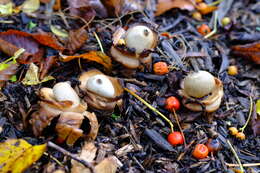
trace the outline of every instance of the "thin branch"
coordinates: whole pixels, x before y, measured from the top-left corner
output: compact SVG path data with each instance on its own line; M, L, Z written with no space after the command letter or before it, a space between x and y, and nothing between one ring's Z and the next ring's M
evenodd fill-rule
M227 142L229 146L237 161L239 165L241 172L244 173L244 169L238 156L235 150L229 140L227 140Z
M129 93L135 97L144 104L150 109L155 112L159 115L166 121L169 123L172 133L174 131L173 128L174 127L171 121L164 115L151 105L139 96L132 91L127 88L124 88L124 90L125 90Z
M67 156L71 157L72 159L77 161L82 164L88 168L89 168L92 173L95 173L94 166L90 163L82 159L78 156L75 154L73 154L66 150L60 147L52 142L49 141L47 144L47 146L53 148Z

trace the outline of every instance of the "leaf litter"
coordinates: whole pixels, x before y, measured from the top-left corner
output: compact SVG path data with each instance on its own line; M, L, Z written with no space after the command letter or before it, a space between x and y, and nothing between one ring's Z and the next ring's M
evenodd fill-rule
M68 1L64 4L59 1L35 1L27 0L23 2L7 1L0 6L1 18L0 46L1 58L0 82L2 86L0 109L0 140L7 143L11 141L9 137L16 137L23 145L14 148L2 149L9 155L10 151L43 146L35 158L34 148L27 151L27 159L23 167L18 164L8 165L3 169L36 172L44 170L48 172L47 166L53 170L69 172L165 172L190 172L194 171L205 172L255 171L259 171L259 132L260 126L258 104L259 97L258 40L257 13L254 2L234 1L215 1L210 4L206 1L150 0L146 1L132 0L108 1L100 0ZM177 92L183 85L183 79L190 71L207 70L222 81L224 89L224 96L218 110L213 113L193 112L185 108L185 103L177 112L179 118L175 120L172 113L165 108L165 100L172 95L182 101L182 96ZM143 101L126 93L114 97L113 92L103 93L107 97L93 94L96 88L83 92L79 78L82 73L97 69L110 78L101 77L98 83L108 82L113 78L121 85L141 97ZM150 28L159 35L158 44L154 50L144 51L140 54L129 48L126 36L129 28L141 24ZM200 143L205 144L211 137L222 143L222 149L216 153L209 154L207 158L200 160L195 159L191 154L196 144ZM128 57L143 58L138 69L127 69L111 55L111 47L114 41L115 48ZM77 103L83 104L86 100L91 103L89 99L99 100L99 104L106 102L116 104L113 110L100 110L93 108L90 103L84 108L92 113L79 116ZM178 130L180 125L188 145L171 146L167 140L167 135L173 130ZM67 92L60 96L54 86L60 82L67 82L76 94L69 95L69 100L63 99ZM152 65L162 61L168 64L168 73L164 75L156 75ZM215 31L203 38L197 31L197 27L202 24L206 24ZM231 126L243 131L246 138L242 141L228 132ZM12 57L21 47L26 51L13 62L13 58L7 62L5 57ZM231 64L238 69L238 75L229 75L228 69ZM53 94L39 95L41 88L53 89ZM222 26L221 21L224 17L229 17L232 22L226 27ZM42 128L40 135L35 135L31 130L36 127ZM26 159L16 151L10 158ZM202 20L196 20L193 16L194 11L202 15ZM191 99L192 104L199 103L200 99ZM167 119L159 117L157 112L164 114ZM27 144L21 139L29 140L33 145ZM35 115L37 122L29 123ZM47 140L48 150L46 144L40 145ZM145 58L151 54L151 60ZM252 97L252 103L247 97ZM0 164L7 161L1 160ZM27 27L33 23L33 27ZM109 84L103 88L109 88ZM50 112L55 114L48 116ZM75 103L77 109L73 108Z

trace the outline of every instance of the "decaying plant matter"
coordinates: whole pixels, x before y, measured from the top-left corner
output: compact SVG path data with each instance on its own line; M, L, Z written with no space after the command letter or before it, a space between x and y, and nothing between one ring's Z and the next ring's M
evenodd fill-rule
M68 82L59 82L52 88L41 88L39 92L40 101L39 102L40 109L32 115L31 123L33 128L33 133L37 136L41 135L42 131L49 125L54 118L59 116L58 122L56 126L56 131L58 134L58 140L61 142L66 141L68 145L73 145L77 139L83 135L83 131L80 127L82 123L84 118L88 118L91 114L97 122L96 117L94 113L86 112L87 106L85 102L81 101L79 97L75 91Z
M199 71L197 72L193 72L187 75L184 80L183 83L182 88L179 92L183 97L183 102L184 106L193 111L203 111L205 107L205 112L212 112L216 111L219 107L221 103L221 100L223 96L223 86L221 81L217 78L211 75L209 72L205 71Z
M84 100L87 102L89 106L99 110L112 111L115 107L116 105L121 106L122 104L122 100L120 96L122 95L123 91L123 89L117 78L115 78L105 75L101 72L97 70L91 70L81 74L80 78L79 76L79 81L81 82L80 89L85 93Z
M144 25L134 25L129 28L130 29L125 30L121 28L117 30L114 34L114 38L113 45L110 50L113 57L113 58L124 66L131 69L134 69L139 67L140 63L149 63L151 62L151 58L150 54L152 50L156 47L157 43L157 33L148 27Z

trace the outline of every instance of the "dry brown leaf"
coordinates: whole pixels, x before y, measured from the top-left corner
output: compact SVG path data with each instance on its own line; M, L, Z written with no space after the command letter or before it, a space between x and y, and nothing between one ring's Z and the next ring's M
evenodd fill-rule
M195 4L194 0L158 0L157 9L156 13L154 14L157 16L158 16L171 9L175 8L179 8L179 9L191 11L195 9L194 4Z
M104 6L103 5L100 1L101 0L67 0L69 5L70 13L71 15L79 17L77 16L79 16L83 18L87 21L88 21L97 15L98 16L102 18L107 16L107 12Z
M234 55L241 56L245 57L251 60L257 64L260 64L260 43L259 41L257 42L251 43L249 44L233 46L231 49L232 49L232 52Z
M111 156L107 158L106 158L100 162L96 167L95 165L95 169L94 169L96 173L116 173L117 167L118 167L117 158L115 156Z
M139 2L141 1L137 0L102 0L102 1L106 7L110 16L120 16L128 13L134 11L142 11L144 5Z
M80 48L82 47L82 46L86 41L88 37L88 35L84 27L81 28L76 30L70 30L69 32L69 36L68 40L66 44L66 48L68 49L69 53L69 54L73 54L75 52Z
M103 53L98 51L90 51L90 52L79 55L73 56L68 56L62 55L60 58L61 61L66 62L70 61L74 59L80 58L85 59L87 60L96 62L103 65L103 66L109 70L113 67L112 66L111 58Z
M82 148L81 155L80 153L80 158L90 163L93 162L96 156L97 149L94 144L93 142L85 142L84 146ZM85 173L90 172L90 170L80 163L74 160L71 161L72 167L71 172L74 173L80 173L84 172Z

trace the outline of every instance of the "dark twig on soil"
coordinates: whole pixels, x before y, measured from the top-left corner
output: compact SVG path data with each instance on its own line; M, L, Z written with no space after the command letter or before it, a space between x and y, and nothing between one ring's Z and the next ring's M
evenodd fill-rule
M49 141L47 144L47 146L55 149L67 156L68 156L75 160L79 162L88 168L89 168L92 173L95 173L94 166L90 163L82 159L78 156L69 152L55 144Z

